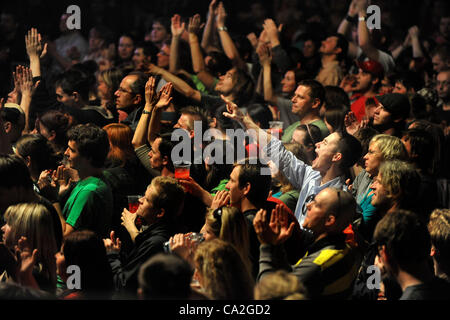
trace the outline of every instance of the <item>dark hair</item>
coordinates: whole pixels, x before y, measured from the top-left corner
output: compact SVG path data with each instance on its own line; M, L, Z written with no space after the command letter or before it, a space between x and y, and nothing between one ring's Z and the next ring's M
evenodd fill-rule
M55 87L61 87L64 93L71 95L76 92L80 95L83 100L87 102L89 99L89 91L91 82L88 76L83 72L79 70L75 69L69 69L63 73L56 79L55 83Z
M167 300L172 299L188 299L191 293L191 289L190 285L193 275L193 271L189 263L174 254L167 254L159 253L148 260L140 267L138 275L139 288L142 289L144 298L156 300L161 299Z
M134 71L130 73L126 76L136 76L137 78L134 82L130 84L130 88L133 93L137 95L138 94L140 94L143 102L145 102L145 86L149 78L149 76L142 72L136 71Z
M337 131L341 138L338 143L337 148L337 152L340 152L342 154L341 169L345 170L351 168L360 158L362 154L362 149L361 144L358 139L351 135L347 133L345 130L341 131Z
M306 132L306 134L304 142L305 146L313 145L313 146L317 143L323 140L322 134L319 127L313 124L301 124L294 130L302 130Z
M411 89L412 88L416 92L423 88L424 86L424 80L422 76L416 72L410 71L409 70L398 74L395 78L395 82L399 82L404 85L407 90Z
M67 148L67 136L66 132L72 127L74 121L73 117L66 113L56 110L50 110L37 117L36 124L42 123L49 131L55 131L55 137L53 142L56 146L63 149Z
M271 111L270 110L266 105L253 103L255 104L248 105L248 114L255 123L258 122L260 123L260 128L263 129L268 129L269 127L269 121L273 121L273 116Z
M410 129L405 132L404 136L404 140L410 142L411 149L410 160L416 164L418 168L426 172L431 168L434 160L435 154L434 156L435 150L434 139L430 133L422 129Z
M333 86L329 85L324 87L325 93L325 106L327 110L330 107L339 107L347 110L350 109L350 100L347 93L341 88L337 86Z
M254 83L250 75L246 72L240 69L236 68L236 72L234 75L234 85L231 91L235 99L235 103L241 106L252 100L254 93Z
M107 258L105 247L102 240L93 231L87 230L80 230L70 234L64 239L63 250L66 266L73 265L80 267L81 273L81 289L86 298L107 298L111 296L113 292L113 276L111 268Z
M247 196L248 200L254 205L261 208L265 204L270 191L271 185L271 176L261 174L261 170L264 169L269 170L269 166L261 164L257 160L255 164L251 164L249 158L243 160L236 163L235 166L240 166L238 181L240 188L243 188L248 182L251 186L250 190Z
M67 135L69 141L71 140L75 142L79 151L80 155L90 160L90 162L93 167L100 168L104 165L105 160L109 152L109 140L106 131L95 125L90 123L88 124L83 124L77 125L69 130Z
M17 187L32 188L33 184L29 171L26 165L22 159L16 155L0 155L0 187L7 188Z
M318 108L320 108L325 101L325 90L322 84L316 80L308 79L300 82L298 85L304 86L309 88L310 89L309 94L312 100L317 99L321 100L320 101Z
M161 142L159 145L159 151L161 154L161 158L167 157L168 163L166 167L170 172L174 172L174 166L172 161L171 158L172 149L173 149L175 145L173 141L172 143L171 137L171 133L167 133L159 135L159 138L161 138Z
M135 48L141 48L143 49L143 53L146 57L150 57L151 64L152 63L156 63L157 59L157 55L159 51L159 50L153 42L149 41L141 41L136 44Z
M232 64L230 59L222 52L216 51L212 51L206 54L211 57L210 63L206 64L210 72L216 77L218 77L224 74L230 69L232 68Z
M344 119L346 115L347 112L341 108L337 107L330 107L332 108L327 108L327 109L324 116L326 122L332 127L333 131L333 132L346 130L345 128Z
M415 265L429 259L431 245L431 241L429 233L425 224L421 222L418 216L414 212L403 210L397 210L384 216L378 223L375 229L374 238L378 246L385 245L387 254L404 270L408 270Z
M211 157L222 162L220 163L208 163L209 170L208 170L205 181L205 185L208 190L210 190L218 185L222 179L228 179L233 169L233 164L227 164L227 155L230 151L235 155L235 149L232 143L225 140L216 140L207 145L207 149L211 148ZM221 152L221 154L217 154L217 151Z
M56 153L49 141L43 136L39 134L28 134L20 137L16 143L15 147L19 155L25 158L29 156L32 162L36 169L36 171L41 172L49 169L53 170L57 168L60 157Z
M340 61L347 57L348 50L349 44L348 40L342 34L336 33L331 36L337 37L337 42L336 47L341 48L341 52L337 55L337 60Z

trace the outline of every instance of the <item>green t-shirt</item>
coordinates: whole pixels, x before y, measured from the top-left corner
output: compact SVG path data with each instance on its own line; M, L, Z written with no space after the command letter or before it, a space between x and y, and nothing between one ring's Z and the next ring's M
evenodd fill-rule
M96 177L89 177L81 181L79 181L71 193L63 209L62 213L67 223L75 229L88 229L94 231L101 237L108 236L111 228L113 208L113 199L112 192L109 186L100 179Z
M297 121L284 130L284 132L281 140L282 140L283 143L289 143L292 141L292 137L294 132L297 127L301 124L300 121ZM316 125L320 130L322 135L322 139L329 135L329 131L326 125L323 121L319 119L312 122L310 124Z

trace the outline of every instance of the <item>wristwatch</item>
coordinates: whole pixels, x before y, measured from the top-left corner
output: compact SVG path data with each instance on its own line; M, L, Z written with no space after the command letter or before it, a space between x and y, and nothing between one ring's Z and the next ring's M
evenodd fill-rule
M150 111L144 110L143 109L142 114L146 114L150 115L153 113Z
M221 27L218 27L218 31L228 31L227 27L225 26Z
M361 15L358 19L358 21L365 21L366 19L366 17L362 16Z

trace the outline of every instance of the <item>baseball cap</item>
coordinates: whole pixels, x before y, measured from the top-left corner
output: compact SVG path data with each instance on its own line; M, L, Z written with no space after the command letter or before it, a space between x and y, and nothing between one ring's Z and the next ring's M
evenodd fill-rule
M378 102L382 104L384 108L391 114L394 120L401 119L405 119L409 116L410 112L410 104L409 100L406 95L397 93L391 93L375 97Z
M374 60L367 60L365 61L356 61L357 66L365 72L370 73L381 79L384 78L384 69L382 65L378 62Z

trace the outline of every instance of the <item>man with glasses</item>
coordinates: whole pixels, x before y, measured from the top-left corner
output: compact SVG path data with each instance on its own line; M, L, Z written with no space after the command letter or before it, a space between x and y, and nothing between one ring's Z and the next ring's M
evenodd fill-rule
M255 231L261 244L260 249L260 259L258 280L278 269L288 270L298 277L307 290L308 295L310 299L345 299L349 297L357 272L359 259L356 251L346 244L344 230L353 220L356 210L356 203L351 193L335 188L325 188L316 195L306 206L307 214L302 227L308 229L311 233L302 232L301 250L298 254L297 263L291 266L285 258L284 242L290 238L294 229L294 225L288 223L287 214L278 207L272 211L270 218L266 218L267 214L264 210L259 210L254 220Z
M141 72L132 72L124 77L121 82L119 88L115 93L116 99L116 107L119 112L124 112L127 114L127 118L120 122L129 126L134 131L136 128L143 110L143 107L145 103L145 85L148 79L148 76Z

